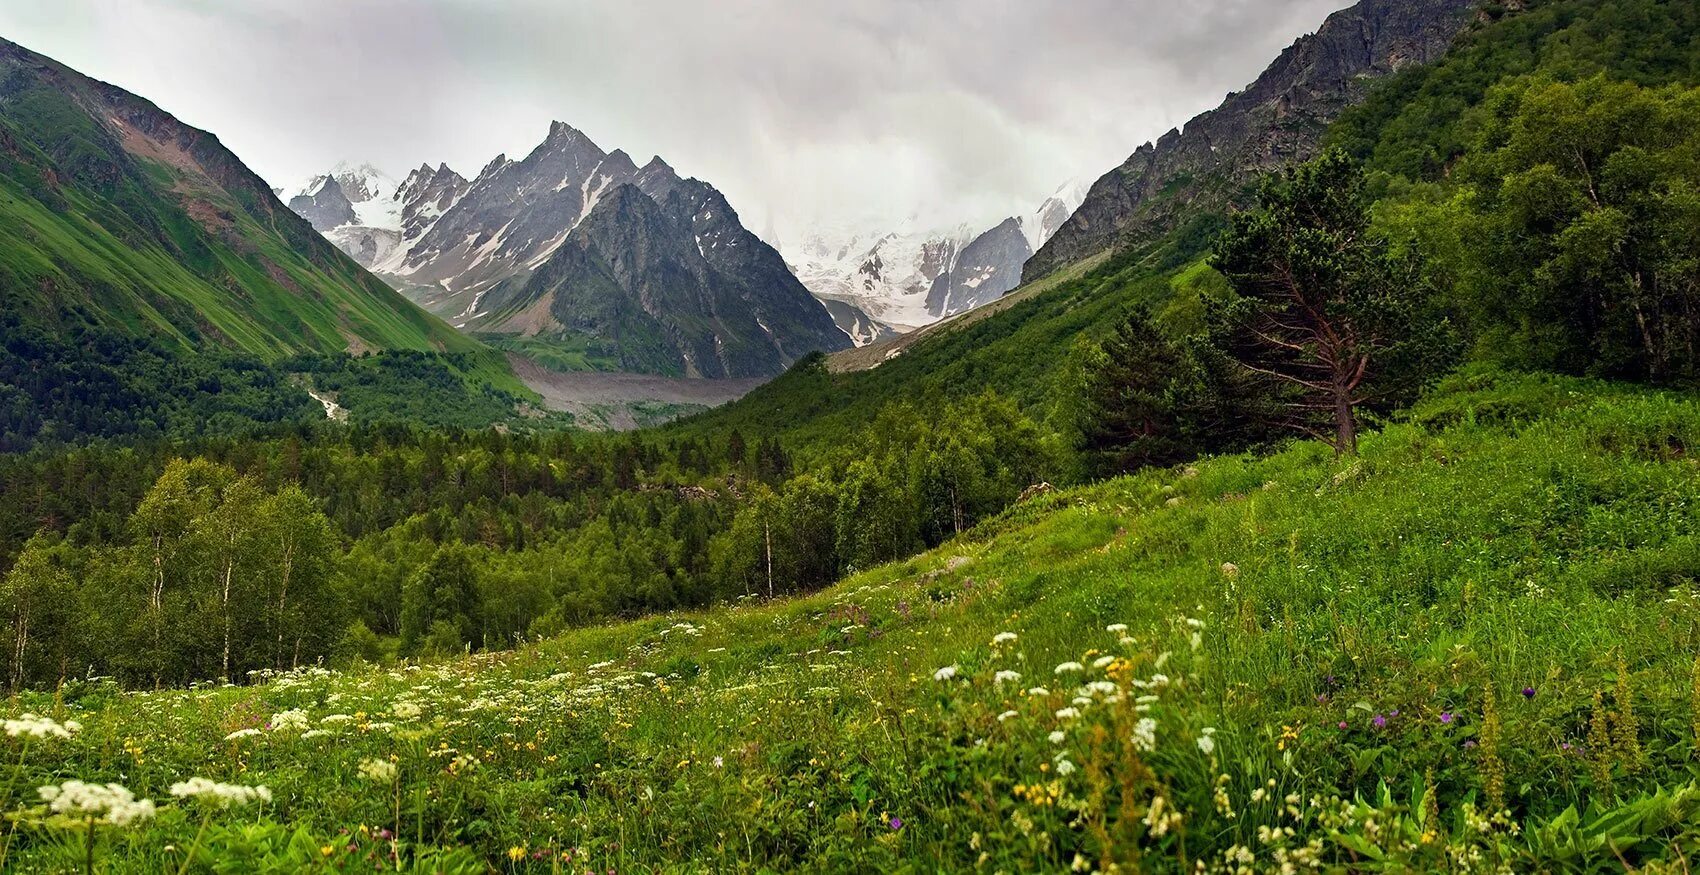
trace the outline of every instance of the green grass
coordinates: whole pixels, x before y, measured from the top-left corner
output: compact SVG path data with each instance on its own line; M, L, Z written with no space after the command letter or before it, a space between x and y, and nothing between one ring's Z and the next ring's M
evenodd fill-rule
M493 348L523 355L552 370L565 372L596 371L610 372L621 370L618 356L601 348L601 344L586 336L566 334L550 338L492 334L482 334L479 339Z
M5 807L28 810L36 786L71 779L116 781L163 804L173 783L196 775L271 789L271 803L221 810L173 801L143 826L97 829L97 855L112 872L175 869L194 848L190 871L365 871L387 862L393 832L404 864L420 871L665 871L774 870L927 871L1194 870L1279 871L1279 859L1333 871L1613 871L1681 858L1700 843L1694 664L1700 652L1700 465L1688 454L1700 439L1700 401L1567 379L1472 373L1364 442L1362 459L1342 461L1309 442L1266 458L1226 457L1033 499L929 555L865 572L815 596L583 629L518 650L414 668L311 671L251 687L124 695L96 682L18 698L10 707L83 723L70 739L8 740ZM75 866L85 848L69 824L24 811L8 862L42 870ZM360 777L368 760L393 762L398 779Z

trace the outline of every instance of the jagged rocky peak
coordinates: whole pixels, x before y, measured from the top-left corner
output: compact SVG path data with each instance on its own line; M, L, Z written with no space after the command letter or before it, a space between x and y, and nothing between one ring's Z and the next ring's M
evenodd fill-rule
M632 158L623 149L616 149L605 156L601 171L614 178L627 178L637 175L638 168Z

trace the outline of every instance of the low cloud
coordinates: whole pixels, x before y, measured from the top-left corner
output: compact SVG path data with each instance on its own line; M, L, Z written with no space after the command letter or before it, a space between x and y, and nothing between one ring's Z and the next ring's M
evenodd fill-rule
M148 97L191 123L214 131L264 177L286 187L341 160L370 161L396 175L419 163L445 161L470 176L498 152L521 155L542 139L551 118L570 122L608 149L623 147L642 163L651 153L724 189L751 228L789 239L825 225L894 223L912 215L922 225L983 224L1031 207L1066 179L1100 175L1137 147L1247 84L1287 45L1348 0L720 0L546 0L29 0L0 9L4 36Z

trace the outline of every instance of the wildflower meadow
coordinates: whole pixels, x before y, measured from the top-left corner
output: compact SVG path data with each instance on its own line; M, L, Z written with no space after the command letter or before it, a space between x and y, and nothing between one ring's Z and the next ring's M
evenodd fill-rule
M1404 419L1365 437L1362 459L1342 461L1311 443L1266 457L1229 457L1035 498L918 559L868 570L816 595L584 628L500 654L336 672L315 668L255 677L250 685L129 693L95 677L12 699L4 726L4 868L30 872L370 872L935 871L1032 872L1683 871L1700 846L1700 594L1696 590L1700 406L1685 398L1549 378L1464 378Z

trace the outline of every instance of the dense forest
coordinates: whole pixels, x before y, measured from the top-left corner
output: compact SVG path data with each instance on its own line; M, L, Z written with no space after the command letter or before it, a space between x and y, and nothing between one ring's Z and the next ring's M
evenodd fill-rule
M1157 240L1138 242L1096 270L863 374L832 374L817 354L740 403L657 431L620 436L578 433L471 377L476 364L430 353L303 357L268 366L233 354L186 354L96 332L54 339L0 318L0 495L0 620L10 642L1 661L11 686L47 686L92 672L145 688L318 663L378 662L497 647L613 616L802 592L959 536L1043 482L1067 483L1313 436L1351 454L1364 425L1391 419L1437 380L1469 362L1683 387L1700 376L1700 57L1700 12L1682 3L1556 0L1514 13L1491 10L1445 62L1397 75L1334 129L1322 157L1268 179L1234 216L1203 217ZM355 422L328 422L306 386L347 400Z
M506 646L574 624L749 595L789 594L829 583L843 573L936 545L1005 506L1046 473L1047 457L1037 428L1008 403L986 396L929 420L913 409L893 408L865 433L808 468L797 468L779 443L731 434L722 442L566 433L530 435L393 426L303 427L282 435L84 448L0 456L0 542L9 567L0 597L14 634L6 659L12 681L47 685L92 671L139 685L225 677L325 660L373 660Z

